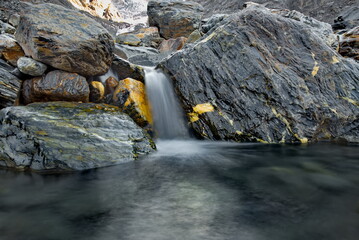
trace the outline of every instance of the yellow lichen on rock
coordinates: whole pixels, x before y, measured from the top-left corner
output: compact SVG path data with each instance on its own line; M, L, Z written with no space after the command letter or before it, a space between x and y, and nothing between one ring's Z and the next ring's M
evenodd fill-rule
M331 63L334 64L338 63L341 61L337 58L339 57L333 56L332 59Z
M214 111L214 107L209 103L202 103L204 104L199 104L194 107L193 106L193 110L195 113L202 114L208 112L212 112Z

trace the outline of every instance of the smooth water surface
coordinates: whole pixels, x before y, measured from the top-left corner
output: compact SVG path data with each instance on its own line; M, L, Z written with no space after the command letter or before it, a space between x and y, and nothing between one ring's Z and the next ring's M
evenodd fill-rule
M256 144L239 144L185 141L166 141L158 143L158 152L133 162L111 167L85 172L61 175L43 175L0 170L0 240L68 240L72 239L101 240L196 240L201 239L232 240L322 240L357 240L359 235L359 148L355 146L342 146L326 144L303 146L268 145Z

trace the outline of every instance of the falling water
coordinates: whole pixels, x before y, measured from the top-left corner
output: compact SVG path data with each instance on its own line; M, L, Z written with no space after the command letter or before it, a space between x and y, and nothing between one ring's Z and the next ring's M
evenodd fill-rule
M146 89L149 100L151 105L154 122L154 126L159 138L162 139L181 139L188 138L188 130L185 123L183 113L176 96L174 92L172 84L163 72L157 69L151 68L146 68L145 73Z

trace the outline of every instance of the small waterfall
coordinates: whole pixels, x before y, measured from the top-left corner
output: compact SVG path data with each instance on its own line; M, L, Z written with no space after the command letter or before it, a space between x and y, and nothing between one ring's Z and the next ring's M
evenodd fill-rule
M178 102L177 96L175 95L172 84L165 74L161 71L153 68L145 68L145 75L146 87L147 95L151 105L153 118L154 122L154 127L157 133L159 139L183 139L189 137L188 129L185 122L183 112Z

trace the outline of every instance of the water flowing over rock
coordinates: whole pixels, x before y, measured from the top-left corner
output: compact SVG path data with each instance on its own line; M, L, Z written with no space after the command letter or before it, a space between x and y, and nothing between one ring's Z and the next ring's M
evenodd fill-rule
M47 71L47 66L44 64L33 59L25 57L20 57L17 62L17 66L20 71L21 72L28 75L33 76L40 76L45 73L46 69Z
M200 28L201 19L203 14L203 7L197 3L189 1L171 0L150 0L148 3L148 10L149 22L150 26L154 26L159 27L160 35L166 39L181 37L187 37L195 30Z
M21 82L18 78L11 74L5 69L0 66L0 109L10 106L14 105L15 102L17 98L21 86Z
M77 73L84 76L91 76L103 74L107 72L111 64L114 45L112 38L108 33L101 25L77 11L66 9L58 5L52 4L40 4L38 5L29 5L26 13L21 18L15 37L24 50L26 54L34 59L61 70Z
M0 165L20 169L29 169L42 171L75 170L81 170L109 166L134 160L138 155L152 152L154 145L142 130L134 123L132 119L115 107L106 105L56 102L54 103L38 103L29 105L25 107L13 107L4 109L0 113Z
M275 14L266 8L253 6L229 17L222 24L208 33L192 46L176 53L161 64L171 77L182 104L191 122L190 125L198 136L209 139L242 141L279 142L304 142L326 139L343 139L353 142L359 142L358 134L359 100L359 64L354 61L342 58L334 51L306 25L298 21Z

